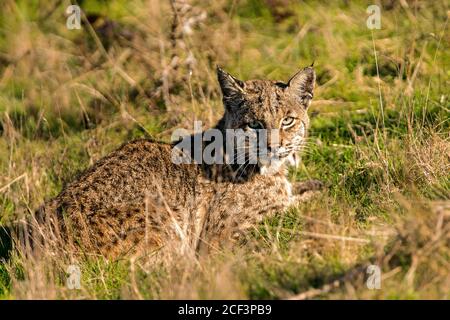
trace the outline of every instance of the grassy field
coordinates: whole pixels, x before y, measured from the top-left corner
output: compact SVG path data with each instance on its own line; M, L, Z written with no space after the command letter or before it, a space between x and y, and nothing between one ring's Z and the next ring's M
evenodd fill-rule
M263 222L253 231L249 241L230 252L218 252L199 261L172 255L152 255L139 260L106 261L102 259L49 254L38 261L14 254L0 263L0 299L38 298L77 299L171 298L336 299L450 299L450 68L448 21L450 10L445 1L381 1L381 30L369 30L366 25L368 3L364 1L219 0L215 2L154 0L78 1L85 14L81 30L67 30L65 10L69 1L20 1L4 0L0 6L0 226L31 214L44 200L56 195L66 182L125 141L145 136L167 141L175 128L192 129L194 120L202 120L206 127L212 126L222 115L221 97L215 74L216 64L242 79L265 78L285 81L300 68L314 63L317 74L317 86L311 110L312 124L309 142L300 169L290 172L292 180L312 178L323 180L328 188L318 197ZM70 290L65 284L68 264L78 264L82 272L81 290ZM366 269L371 263L380 266L382 273L381 290L368 290Z

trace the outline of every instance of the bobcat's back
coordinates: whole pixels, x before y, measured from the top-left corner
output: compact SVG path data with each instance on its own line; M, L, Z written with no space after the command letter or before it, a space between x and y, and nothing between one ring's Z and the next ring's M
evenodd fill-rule
M92 167L82 174L73 182L67 185L57 197L46 204L44 210L51 215L56 213L59 228L65 238L72 237L77 242L81 242L85 248L89 249L93 247L99 251L108 255L112 252L127 252L140 242L146 227L151 229L149 240L153 245L160 245L162 241L162 234L168 215L160 213L168 207L175 215L187 209L185 205L195 202L195 198L199 171L198 166L185 164L181 165L173 164L171 160L171 145L144 140L137 140L126 144L98 162Z

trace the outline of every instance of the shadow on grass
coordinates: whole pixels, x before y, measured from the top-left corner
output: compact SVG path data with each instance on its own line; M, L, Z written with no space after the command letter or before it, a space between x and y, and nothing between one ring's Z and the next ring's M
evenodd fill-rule
M4 259L5 260L9 259L12 248L12 243L11 234L10 230L6 227L4 226L0 226L0 261Z

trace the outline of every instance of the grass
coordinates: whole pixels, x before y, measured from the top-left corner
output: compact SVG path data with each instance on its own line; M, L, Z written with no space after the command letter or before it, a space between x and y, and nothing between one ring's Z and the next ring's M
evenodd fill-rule
M66 30L64 13L69 2L7 1L1 3L0 29L0 224L4 225L28 215L45 200L57 194L63 185L94 162L126 141L140 137L150 137L167 141L175 128L192 128L192 120L199 120L211 127L223 113L215 75L216 63L242 79L263 78L286 80L300 68L315 62L318 84L311 109L312 123L308 147L299 170L289 172L292 180L315 178L326 182L327 190L319 196L261 223L240 248L217 253L200 261L172 256L151 255L140 260L105 261L101 258L48 255L38 262L14 253L0 264L0 298L116 299L131 298L228 298L277 299L282 298L449 299L450 229L450 162L448 8L444 1L407 1L408 5L382 0L382 30L366 29L366 3L362 1L216 1L208 6L196 1L172 23L173 10L169 1L78 1L92 23L79 30ZM381 290L367 290L365 268L369 264L380 265L383 277ZM65 285L67 266L77 263L82 270L82 290L69 290ZM340 283L330 291L326 285L336 280Z

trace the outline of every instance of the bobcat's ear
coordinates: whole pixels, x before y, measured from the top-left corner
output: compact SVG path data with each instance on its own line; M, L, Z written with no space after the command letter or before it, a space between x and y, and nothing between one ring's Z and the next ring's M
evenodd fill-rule
M218 79L221 89L223 96L223 101L225 106L228 110L232 110L234 108L241 106L245 98L245 92L244 87L245 85L243 81L239 80L223 70L219 67L217 67L217 73Z
M303 69L294 75L289 81L287 85L287 89L291 94L291 95L297 99L304 108L308 108L313 97L313 93L315 82L316 77L315 72L312 66L311 67L307 67Z

